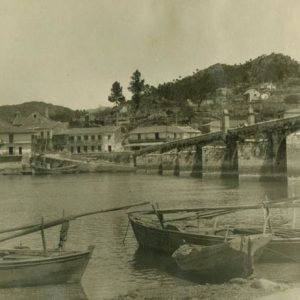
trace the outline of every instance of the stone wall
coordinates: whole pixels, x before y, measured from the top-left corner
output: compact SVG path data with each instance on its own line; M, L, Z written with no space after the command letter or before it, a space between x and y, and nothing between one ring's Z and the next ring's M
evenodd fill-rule
M195 147L190 147L192 148L182 151L172 151L165 153L153 153L137 157L136 161L137 167L137 171L149 174L157 174L162 173L161 175L199 176L201 176L202 172L202 154L201 149L195 149Z
M202 161L203 165L203 176L215 176L220 177L222 174L223 165L226 153L226 147L224 146L204 146L203 149Z
M273 161L267 158L267 141L263 140L258 141L254 140L247 140L242 143L238 143L238 164L239 176L257 176L266 175L271 172L272 166Z
M288 138L287 143L286 150L279 149L275 157L270 156L270 143L266 140L248 140L237 143L237 148L232 152L232 157L228 157L228 150L225 146L207 146L197 149L194 147L180 152L172 151L163 154L157 153L148 154L137 158L137 167L138 171L150 174L158 174L161 170L163 175L197 176L212 177L225 177L231 175L237 175L241 177L273 178L285 176L300 176L300 135L297 142ZM230 175L230 164L233 168ZM282 142L282 149L286 145ZM287 165L287 174L286 169L285 165ZM279 152L282 152L281 156Z
M291 136L287 138L287 159L288 157L287 164L288 176L293 177L299 177L300 175L300 135L294 135L296 136Z

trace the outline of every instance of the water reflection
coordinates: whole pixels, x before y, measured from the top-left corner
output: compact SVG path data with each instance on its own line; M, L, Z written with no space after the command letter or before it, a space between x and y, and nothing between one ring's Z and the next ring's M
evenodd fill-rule
M83 288L80 284L60 284L62 285L44 286L34 287L14 288L0 289L0 299L5 300L9 299L20 300L36 299L51 300L89 300Z

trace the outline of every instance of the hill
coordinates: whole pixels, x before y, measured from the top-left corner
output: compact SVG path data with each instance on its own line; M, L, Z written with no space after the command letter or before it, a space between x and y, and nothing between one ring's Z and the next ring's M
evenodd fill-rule
M258 88L264 83L272 82L278 89L272 92L268 99L263 101L263 104L257 103L254 108L257 116L257 120L263 120L276 117L283 114L285 109L285 98L288 97L289 102L297 102L300 97L300 64L289 56L273 53L269 55L263 55L240 64L229 65L218 63L202 70L196 70L192 75L181 78L177 78L170 82L161 83L156 87L148 86L140 100L139 109L136 115L143 117L143 122L158 112L162 112L168 117L162 117L162 122L171 123L177 122L185 124L194 122L199 124L208 121L207 116L213 114L220 115L223 108L227 108L233 118L245 118L249 108L249 103L244 99L243 95L246 90L251 87ZM220 88L227 90L225 99L219 96ZM198 113L195 112L196 106L198 109ZM204 115L203 111L207 111Z
M35 111L45 115L47 109L50 118L54 120L65 122L69 122L76 113L72 109L61 106L51 104L43 102L31 101L33 102L26 102L21 104L15 105L6 105L0 106L0 120L8 123L12 121L14 117L16 112L20 112L21 115L25 117L30 115L31 113Z
M204 99L208 93L212 93L218 88L227 87L232 88L237 92L239 92L239 87L245 88L263 82L273 82L275 83L282 82L288 78L300 78L300 64L287 55L273 53L269 55L263 55L248 61L243 64L228 65L219 63L211 66L206 69L194 72L194 74L180 79L176 79L171 82L161 84L153 90L157 96L173 102L180 102L187 99L196 100Z

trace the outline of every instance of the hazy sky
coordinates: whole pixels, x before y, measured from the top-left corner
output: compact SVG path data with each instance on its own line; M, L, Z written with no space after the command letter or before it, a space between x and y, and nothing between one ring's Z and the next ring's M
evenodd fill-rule
M300 0L185 0L179 1L173 0L35 0L0 0L0 35L1 39L0 56L0 104L15 104L27 101L44 101L75 108L94 108L100 105L109 105L107 99L112 83L116 80L120 81L126 96L131 97L127 89L130 77L134 70L139 69L146 82L153 85L191 74L197 68L201 69L218 62L229 63L239 63L263 54L274 52L282 52L300 61Z

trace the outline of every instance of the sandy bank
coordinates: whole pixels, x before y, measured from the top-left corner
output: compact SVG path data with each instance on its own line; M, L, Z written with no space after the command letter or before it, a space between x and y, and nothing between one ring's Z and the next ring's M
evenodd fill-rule
M163 286L159 286L159 284L155 286L143 288L138 288L127 293L110 299L126 300L137 299L158 299L186 300L190 299L193 300L197 299L218 300L250 300L254 299L269 300L273 300L272 296L279 295L279 298L274 298L274 300L285 299L299 299L297 298L280 298L280 294L289 296L298 293L300 298L300 288L296 288L291 284L280 283L275 289L252 288L253 280L245 280L245 282L241 283L210 284L189 286L175 286L172 288L167 288ZM265 299L264 296L268 296Z

